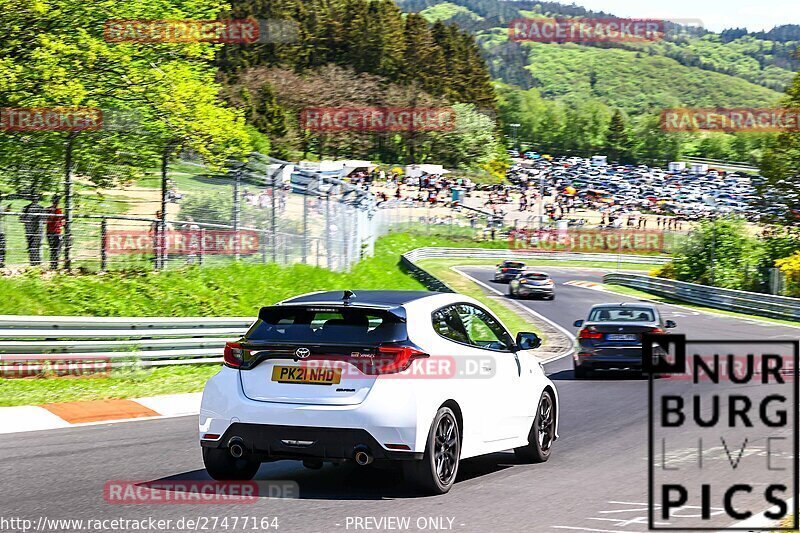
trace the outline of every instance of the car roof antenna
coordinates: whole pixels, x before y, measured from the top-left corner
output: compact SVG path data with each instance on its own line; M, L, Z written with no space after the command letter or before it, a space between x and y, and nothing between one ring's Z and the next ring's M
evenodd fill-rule
M345 290L343 296L342 300L345 306L350 305L351 303L351 299L357 298L354 292L350 290Z

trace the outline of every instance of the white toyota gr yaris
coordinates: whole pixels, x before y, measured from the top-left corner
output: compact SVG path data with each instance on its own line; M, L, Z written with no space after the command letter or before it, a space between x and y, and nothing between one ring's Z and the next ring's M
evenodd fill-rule
M558 427L558 395L532 351L542 343L534 333L520 333L514 340L500 321L475 300L459 294L412 291L344 291L307 294L261 309L259 317L241 340L225 344L224 368L206 383L198 424L205 468L214 479L252 479L262 462L286 459L302 460L306 467L319 468L324 461L353 461L362 466L377 462L397 462L403 465L406 479L428 493L446 493L453 485L461 459L513 448L520 461L541 462L548 460Z

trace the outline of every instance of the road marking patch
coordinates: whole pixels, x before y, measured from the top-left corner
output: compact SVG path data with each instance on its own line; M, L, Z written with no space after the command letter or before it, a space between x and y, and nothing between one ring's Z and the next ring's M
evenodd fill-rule
M117 399L55 403L37 406L0 407L0 434L56 429L108 423L115 423L157 418L168 418L195 415L199 414L201 393L188 393L129 399Z
M41 407L56 415L68 423L72 424L113 420L159 416L159 413L148 408L143 405L131 400L97 400L46 404Z
M600 283L584 280L570 280L572 281L567 281L562 284L564 285L575 286L592 289L598 290L602 290L602 284Z

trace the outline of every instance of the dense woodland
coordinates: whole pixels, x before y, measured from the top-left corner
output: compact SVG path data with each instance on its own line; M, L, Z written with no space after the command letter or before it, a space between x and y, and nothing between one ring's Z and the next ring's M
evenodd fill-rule
M296 22L298 40L288 43L266 43L226 46L218 53L217 62L228 100L245 111L251 122L269 134L275 155L286 157L317 155L363 157L395 162L435 160L456 166L487 163L503 151L493 124L497 106L490 75L474 37L454 24L429 23L420 14L404 14L392 0L290 0L279 2L256 0L233 0L231 17L283 20ZM302 109L312 107L431 107L464 104L458 107L459 132L400 134L345 132L317 134L299 129L298 120ZM489 123L489 142L476 154L472 148L477 140L486 144L486 133L476 131L475 125ZM471 146L467 152L457 153L458 146Z
M673 26L668 39L650 43L577 43L557 44L509 42L507 31L509 22L517 18L544 16L551 17L608 17L608 13L589 11L579 6L535 1L509 2L494 0L397 0L403 9L420 13L430 21L453 22L473 33L480 44L491 75L499 84L501 118L506 123L521 123L518 137L546 151L562 151L583 155L611 149L606 140L610 117L619 114L631 139L630 147L622 151L623 161L662 162L680 156L695 156L760 163L771 135L662 135L657 129L657 117L664 108L691 106L703 107L740 106L768 107L776 105L800 65L796 52L800 39L800 25L779 26L768 32L749 33L746 29L730 29L718 34L700 28ZM535 116L518 108L519 101L527 101L539 111Z

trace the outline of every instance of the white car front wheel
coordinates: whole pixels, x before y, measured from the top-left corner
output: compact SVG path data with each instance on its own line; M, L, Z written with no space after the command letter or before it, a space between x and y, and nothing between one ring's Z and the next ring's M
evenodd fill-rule
M528 437L528 445L523 447L515 448L515 454L519 460L529 463L539 463L547 461L550 456L552 444L555 438L555 403L552 394L546 390L543 393L538 406L536 415Z

